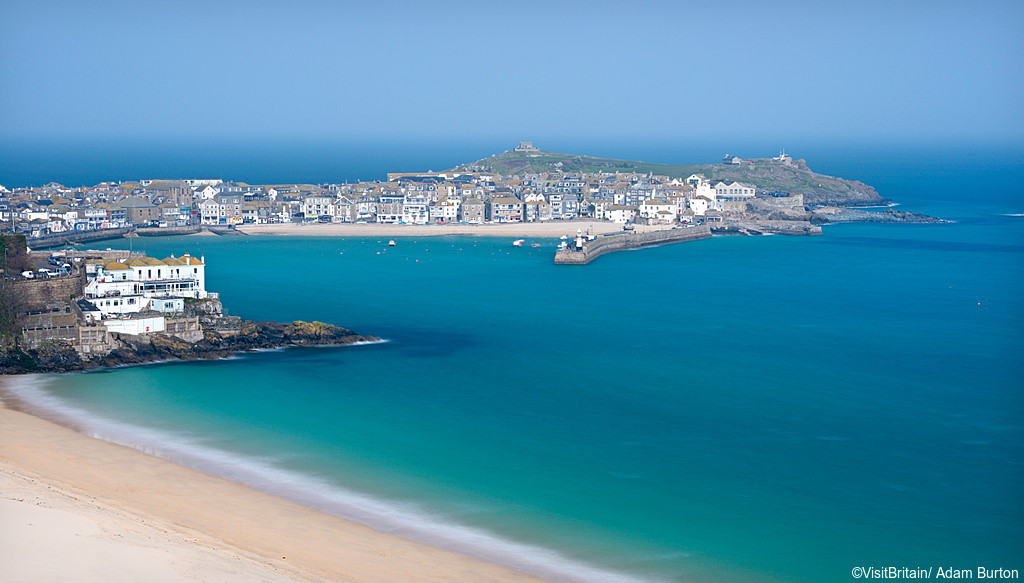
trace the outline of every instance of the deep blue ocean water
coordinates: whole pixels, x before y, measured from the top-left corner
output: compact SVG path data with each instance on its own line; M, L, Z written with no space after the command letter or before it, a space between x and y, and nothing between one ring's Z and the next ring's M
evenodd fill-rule
M938 225L835 225L818 237L726 237L605 256L585 267L553 266L554 239L537 239L541 248L511 248L510 241L481 237L399 238L394 249L377 239L230 237L139 238L134 242L156 258L187 252L206 255L209 290L219 291L230 313L252 320L323 320L389 340L379 345L273 351L216 362L162 364L98 372L21 379L14 391L30 409L102 438L126 444L408 537L471 553L558 581L847 581L854 566L1024 568L1024 295L1024 215L1020 152L923 147L920 154L833 146L807 161L815 171L866 181L902 207L957 221Z

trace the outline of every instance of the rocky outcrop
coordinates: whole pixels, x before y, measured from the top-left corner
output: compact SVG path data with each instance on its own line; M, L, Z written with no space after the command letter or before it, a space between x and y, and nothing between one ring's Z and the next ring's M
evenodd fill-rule
M948 221L920 213L906 212L897 211L891 208L881 212L877 212L841 207L827 207L814 210L812 214L821 222L838 223L861 222L894 223L942 223Z
M289 324L243 321L237 334L223 335L211 330L206 330L201 340L191 343L174 336L159 334L140 336L112 334L116 347L105 355L95 358L81 355L70 342L60 341L46 342L37 349L24 349L12 346L0 347L0 374L18 374L48 372L69 372L95 368L131 365L158 361L181 360L220 359L241 352L295 346L338 346L369 342L379 342L380 338L359 335L347 329L323 323L297 321Z
M204 299L190 299L186 301L185 312L187 317L198 317L200 323L204 329L213 331L223 336L237 334L242 326L242 321L240 317L223 314L223 307L219 299L211 298Z

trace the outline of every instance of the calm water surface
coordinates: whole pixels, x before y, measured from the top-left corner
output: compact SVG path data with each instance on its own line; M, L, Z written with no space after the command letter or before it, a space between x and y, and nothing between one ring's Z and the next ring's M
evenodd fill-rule
M23 380L14 390L39 413L69 421L89 433L219 474L385 530L477 555L560 581L848 581L853 566L1024 568L1024 398L1024 301L1024 216L1024 197L1018 187L970 205L964 192L980 166L995 179L1019 178L1020 166L983 157L966 161L936 154L916 161L915 181L902 180L886 162L865 155L848 162L823 160L827 173L862 179L904 206L958 221L939 225L845 225L826 227L823 237L727 237L606 256L583 268L552 266L555 239L537 239L541 248L511 248L510 241L471 237L399 238L394 249L377 239L213 237L135 239L152 256L206 254L209 290L218 291L231 314L260 320L322 320L388 339L382 344L341 348L289 349L216 362L159 365Z

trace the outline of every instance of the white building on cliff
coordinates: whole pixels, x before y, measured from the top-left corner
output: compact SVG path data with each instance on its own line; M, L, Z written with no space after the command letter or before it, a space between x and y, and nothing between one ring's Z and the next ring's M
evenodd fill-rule
M180 257L171 256L161 261L147 257L136 257L121 261L111 261L97 267L95 276L84 288L86 298L100 310L104 317L114 314L131 314L147 309L165 312L182 312L184 298L202 299L216 296L205 291L205 266L204 257L196 258L186 254Z

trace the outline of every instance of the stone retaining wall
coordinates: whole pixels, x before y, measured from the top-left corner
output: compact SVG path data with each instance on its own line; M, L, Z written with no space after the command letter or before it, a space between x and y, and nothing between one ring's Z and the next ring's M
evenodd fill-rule
M68 302L71 297L79 297L83 295L84 285L82 277L72 276L47 279L19 280L14 282L16 293L27 309L55 303Z

